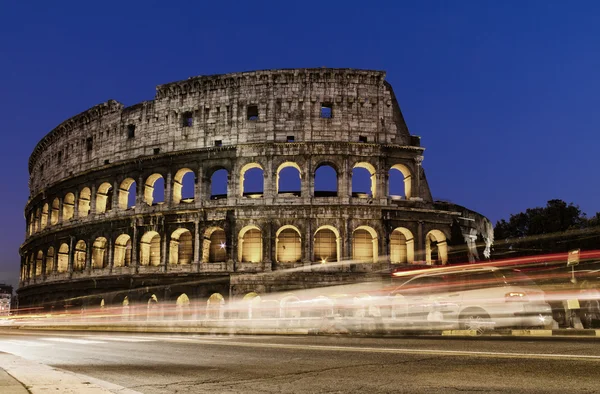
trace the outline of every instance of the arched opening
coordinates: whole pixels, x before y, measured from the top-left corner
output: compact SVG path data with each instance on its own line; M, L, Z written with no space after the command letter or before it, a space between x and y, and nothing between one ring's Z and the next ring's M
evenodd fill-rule
M92 248L92 269L101 269L107 267L107 255L106 251L107 243L107 239L103 237L98 237L94 242Z
M57 198L55 198L52 203L52 211L50 217L50 221L51 225L55 225L58 223L59 219L60 204L60 200Z
M37 254L36 256L35 263L35 275L36 277L40 277L42 275L43 271L43 253L40 249Z
M247 319L251 319L254 317L260 317L260 313L261 297L255 292L250 292L245 295L242 300L242 304L247 307Z
M193 248L192 233L187 229L181 228L174 231L171 236L169 263L174 265L178 264L182 265L191 263L193 258Z
M176 300L176 309L178 321L179 320L189 319L190 315L190 301L188 296L184 293L180 295L179 295L177 299Z
M301 235L299 230L295 226L287 225L279 229L276 234L276 261L284 263L292 263L301 261L301 252L302 248L301 243Z
M147 305L147 320L151 320L152 318L156 318L160 317L159 306L158 298L155 294L151 294L148 298Z
M315 169L314 184L314 197L336 197L338 189L338 176L336 170L330 165L326 164L322 164Z
M426 236L425 242L426 252L426 260L427 264L446 264L448 259L447 254L447 246L446 237L442 231L438 230L431 230Z
M223 317L223 309L225 301L224 297L219 293L214 293L208 298L207 303L206 312L208 319L219 319Z
M408 200L411 196L412 178L411 172L405 165L401 164L396 164L390 168L389 172L388 183L389 196L393 199L404 199Z
M376 231L372 228L368 226L360 226L353 232L353 259L361 262L376 263L378 259L378 239Z
M227 261L227 256L226 233L222 228L214 227L205 230L203 244L203 254L202 259L203 263L214 263Z
M301 196L301 171L299 165L293 162L285 162L278 166L276 183L277 185L277 192L279 195L290 196Z
M96 203L96 213L100 214L108 212L112 210L113 188L111 184L107 182L100 184L97 190Z
M46 202L43 206L41 216L41 229L45 229L46 228L48 223L48 219L49 207L47 203Z
M228 182L229 174L227 170L222 168L214 171L210 179L210 188L211 200L221 199L227 197Z
M90 214L91 191L89 187L85 187L80 191L79 195L78 204L78 213L79 217L86 217Z
M135 207L136 201L136 195L137 193L136 188L136 184L135 180L131 178L127 178L120 184L118 197L119 201L119 209L124 210L130 209Z
M352 173L352 196L362 198L376 198L376 172L374 166L369 163L361 162L354 165Z
M73 271L80 272L85 269L87 253L86 248L87 250L87 246L84 240L80 240L76 243L75 252L73 266Z
M190 203L194 201L195 174L191 169L187 168L183 168L178 171L174 177L173 192L173 204L186 203Z
M292 294L288 294L281 299L279 305L280 303L280 317L283 318L288 318L288 319L292 318L296 319L301 317L300 299Z
M250 163L243 166L240 172L240 195L245 197L254 198L259 198L263 196L264 190L264 171L261 165L257 163Z
M67 221L72 219L74 214L75 197L73 193L67 193L64 198L63 201L63 221Z
M69 245L65 243L63 243L60 247L58 252L57 265L57 272L62 273L67 272L68 270L69 256Z
M40 216L41 216L39 208L35 210L34 223L34 232L38 232L40 229Z
M46 269L45 271L47 275L52 273L54 268L54 263L55 251L53 247L50 247L47 252L45 265Z
M156 173L151 175L146 179L144 187L144 201L150 206L159 204L164 203L164 179L162 175Z
M115 267L131 266L132 243L131 238L128 234L120 234L115 241L113 261L114 268Z
M161 240L160 235L155 231L147 231L142 237L140 243L140 265L145 266L159 266L161 258L161 248L160 244Z
M390 260L392 264L398 264L413 263L414 259L414 238L410 230L402 227L394 229L390 237Z
M326 225L319 228L316 230L314 238L314 252L313 261L322 263L337 262L340 254L340 239L338 230L331 226Z
M257 263L262 261L262 241L261 230L255 226L247 226L240 231L238 241L239 257L239 261L244 262Z

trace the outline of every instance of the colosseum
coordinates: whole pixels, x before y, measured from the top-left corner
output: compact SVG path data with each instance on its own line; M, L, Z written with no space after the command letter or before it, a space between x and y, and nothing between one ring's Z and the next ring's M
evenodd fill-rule
M20 307L59 308L157 302L223 305L243 295L279 292L290 295L294 290L368 280L389 280L392 269L409 264L440 264L477 261L489 253L494 234L487 218L451 202L434 201L422 165L424 149L418 136L410 134L395 96L382 71L320 68L269 70L197 77L157 86L155 98L128 107L111 99L65 121L39 141L29 160L30 196L25 209L26 239L21 248Z

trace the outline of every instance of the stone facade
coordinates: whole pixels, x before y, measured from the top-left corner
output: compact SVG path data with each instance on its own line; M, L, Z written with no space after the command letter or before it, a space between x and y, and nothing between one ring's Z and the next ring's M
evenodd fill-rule
M199 77L158 86L155 99L127 107L111 99L62 123L39 142L29 160L31 194L25 210L27 222L26 240L21 247L21 281L18 293L21 305L55 306L103 303L146 302L154 295L160 301L173 301L183 294L197 301L218 293L224 299L254 293L281 291L387 276L395 264L446 264L449 260L478 261L477 242L490 246L493 238L490 222L480 215L454 204L434 202L421 164L424 150L419 137L410 135L392 89L381 71L324 68L272 70ZM302 182L298 191L280 190L284 170L295 172ZM318 170L326 168L336 174L328 191L317 186ZM262 172L263 188L259 191L246 191L247 174ZM367 174L370 190L353 191L353 178L360 171ZM224 193L215 193L216 175L227 173ZM390 195L392 178L403 186L403 195ZM184 196L185 189L193 190L193 196Z

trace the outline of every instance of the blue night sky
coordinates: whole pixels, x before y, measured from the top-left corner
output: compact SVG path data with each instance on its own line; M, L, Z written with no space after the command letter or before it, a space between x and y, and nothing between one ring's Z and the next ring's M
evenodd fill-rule
M450 200L487 215L493 222L556 197L579 205L589 216L600 210L600 180L595 171L600 168L598 102L600 87L600 2L529 1L392 1L388 2L342 1L312 2L180 2L176 5L148 2L4 2L0 3L0 106L2 142L0 148L2 221L0 227L0 280L16 284L19 267L18 248L25 235L23 209L28 197L27 159L39 139L64 120L111 97L127 105L154 98L156 85L194 76L270 68L333 67L386 70L412 134L420 135L426 149L423 163L434 198Z

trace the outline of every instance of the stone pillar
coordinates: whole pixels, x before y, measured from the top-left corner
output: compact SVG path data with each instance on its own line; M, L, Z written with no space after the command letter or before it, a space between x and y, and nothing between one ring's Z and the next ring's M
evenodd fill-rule
M414 160L416 164L415 168L416 170L415 179L416 187L415 192L412 193L411 199L422 199L421 186L420 188L421 176L421 167L424 157L420 155L421 156L416 156L415 155Z
M109 272L113 273L112 272L114 264L114 245L113 238L112 234L108 237L107 242L107 246L105 246L109 249L107 251L108 255L107 260L108 258L108 263L107 265L109 269Z
M74 196L73 213L72 220L77 220L79 217L79 201L80 193L79 189L77 189L73 192Z
M163 227L163 233L161 236L161 249L160 272L167 272L167 266L169 262L170 244L170 235ZM159 233L160 235L160 230Z
M141 174L136 182L136 187L137 191L136 192L136 207L140 208L144 203L145 205L144 197L145 185L143 177L142 178Z
M63 198L59 198L58 218L57 224L63 222L63 218L64 200L64 196Z
M419 220L418 224L417 239L417 245L418 251L415 253L416 257L415 255L416 260L421 261L425 260L425 243L423 226L424 222Z
M54 252L53 265L52 270L52 274L56 274L57 273L58 265L58 256L60 247L60 243L55 243L51 246L53 246Z
M114 182L113 180L112 195L113 193L112 200L112 204L110 208L111 211L115 211L119 210L119 190L120 186L118 182L115 180ZM107 211L109 209L108 205L107 207Z
M137 274L139 267L139 254L138 252L139 248L138 231L137 226L136 219L132 219L133 229L133 233L131 239L132 244L131 257L131 266L134 267L133 272Z
M89 215L94 215L96 214L97 192L97 188L95 184L91 186L90 201L90 208Z
M88 240L86 247L86 258L84 272L88 273L89 274L92 269L92 265L93 245L93 241Z
M171 170L169 170L166 175L166 179L164 181L164 200L165 204L169 207L173 206L174 201L173 200L173 178Z
M194 247L193 256L193 264L197 266L191 270L195 272L199 271L200 255L200 245L201 239L200 241L199 226L199 219L197 216L194 220L194 236L193 249Z
M68 268L69 277L72 277L73 271L73 266L75 251L75 238L72 236L70 236L69 247Z
M196 206L202 203L203 199L207 197L204 196L204 173L203 168L200 164L195 174L194 195L194 202ZM210 191L208 191L208 199L210 196Z

